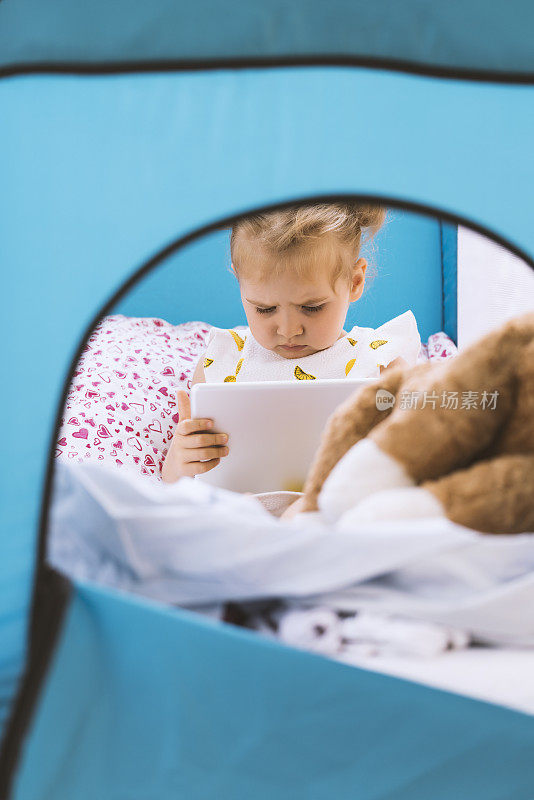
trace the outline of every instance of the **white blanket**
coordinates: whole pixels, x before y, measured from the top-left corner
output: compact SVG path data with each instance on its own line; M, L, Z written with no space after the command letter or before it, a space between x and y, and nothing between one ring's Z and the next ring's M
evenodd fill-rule
M367 524L348 532L324 524L318 515L303 515L290 522L277 521L254 499L217 489L186 478L171 486L153 483L134 473L87 464L57 466L48 553L51 564L74 577L96 581L190 608L206 608L223 601L276 597L308 607L318 606L339 610L401 615L462 630L484 642L534 647L534 535L485 536L439 519Z

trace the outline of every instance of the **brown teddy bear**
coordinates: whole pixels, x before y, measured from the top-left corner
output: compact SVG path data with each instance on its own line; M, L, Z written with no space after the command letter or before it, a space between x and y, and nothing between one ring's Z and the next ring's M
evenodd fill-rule
M384 372L381 378L359 390L331 415L295 511L321 510L332 522L344 515L343 525L369 520L445 515L456 523L484 532L511 533L534 531L534 312L514 319L469 347L452 360L436 365L426 363L410 368L395 368Z

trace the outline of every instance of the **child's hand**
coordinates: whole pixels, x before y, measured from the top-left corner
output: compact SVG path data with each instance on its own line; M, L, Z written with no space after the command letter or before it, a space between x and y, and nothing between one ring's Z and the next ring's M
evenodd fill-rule
M380 374L387 370L392 369L396 367L408 367L409 365L407 361L401 357L398 357L392 361L386 366L380 365Z
M205 419L191 419L191 409L189 397L186 391L180 389L177 393L177 401L179 418L162 470L162 477L165 482L173 482L184 476L192 477L210 470L219 464L221 457L228 455L229 450L227 446L228 436L223 433L215 433L209 430L213 428L213 421Z

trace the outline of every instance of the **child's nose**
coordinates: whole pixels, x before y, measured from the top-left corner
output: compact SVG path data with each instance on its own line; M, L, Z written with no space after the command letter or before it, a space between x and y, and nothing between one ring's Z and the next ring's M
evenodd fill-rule
M288 340L303 334L303 327L301 321L290 315L281 316L281 317L278 321L277 331L278 335Z

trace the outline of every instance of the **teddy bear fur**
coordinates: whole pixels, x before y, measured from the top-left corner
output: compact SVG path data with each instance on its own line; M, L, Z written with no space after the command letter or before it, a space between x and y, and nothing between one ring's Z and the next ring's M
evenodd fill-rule
M305 484L299 510L310 511L320 508L333 520L352 509L353 518L358 519L358 508L368 519L370 504L382 518L399 516L399 504L404 505L403 516L411 516L409 505L422 500L422 513L442 513L455 522L483 532L514 533L534 530L534 312L513 319L473 344L455 358L441 364L424 363L411 368L395 368L384 372L378 380L362 388L337 409L329 420ZM378 389L389 391L395 398L394 406L379 411L376 400ZM495 407L482 408L480 401L484 392L497 393ZM461 407L466 392L477 393L477 407ZM458 408L448 407L444 399L457 391ZM420 394L416 407L402 400L415 392Z

